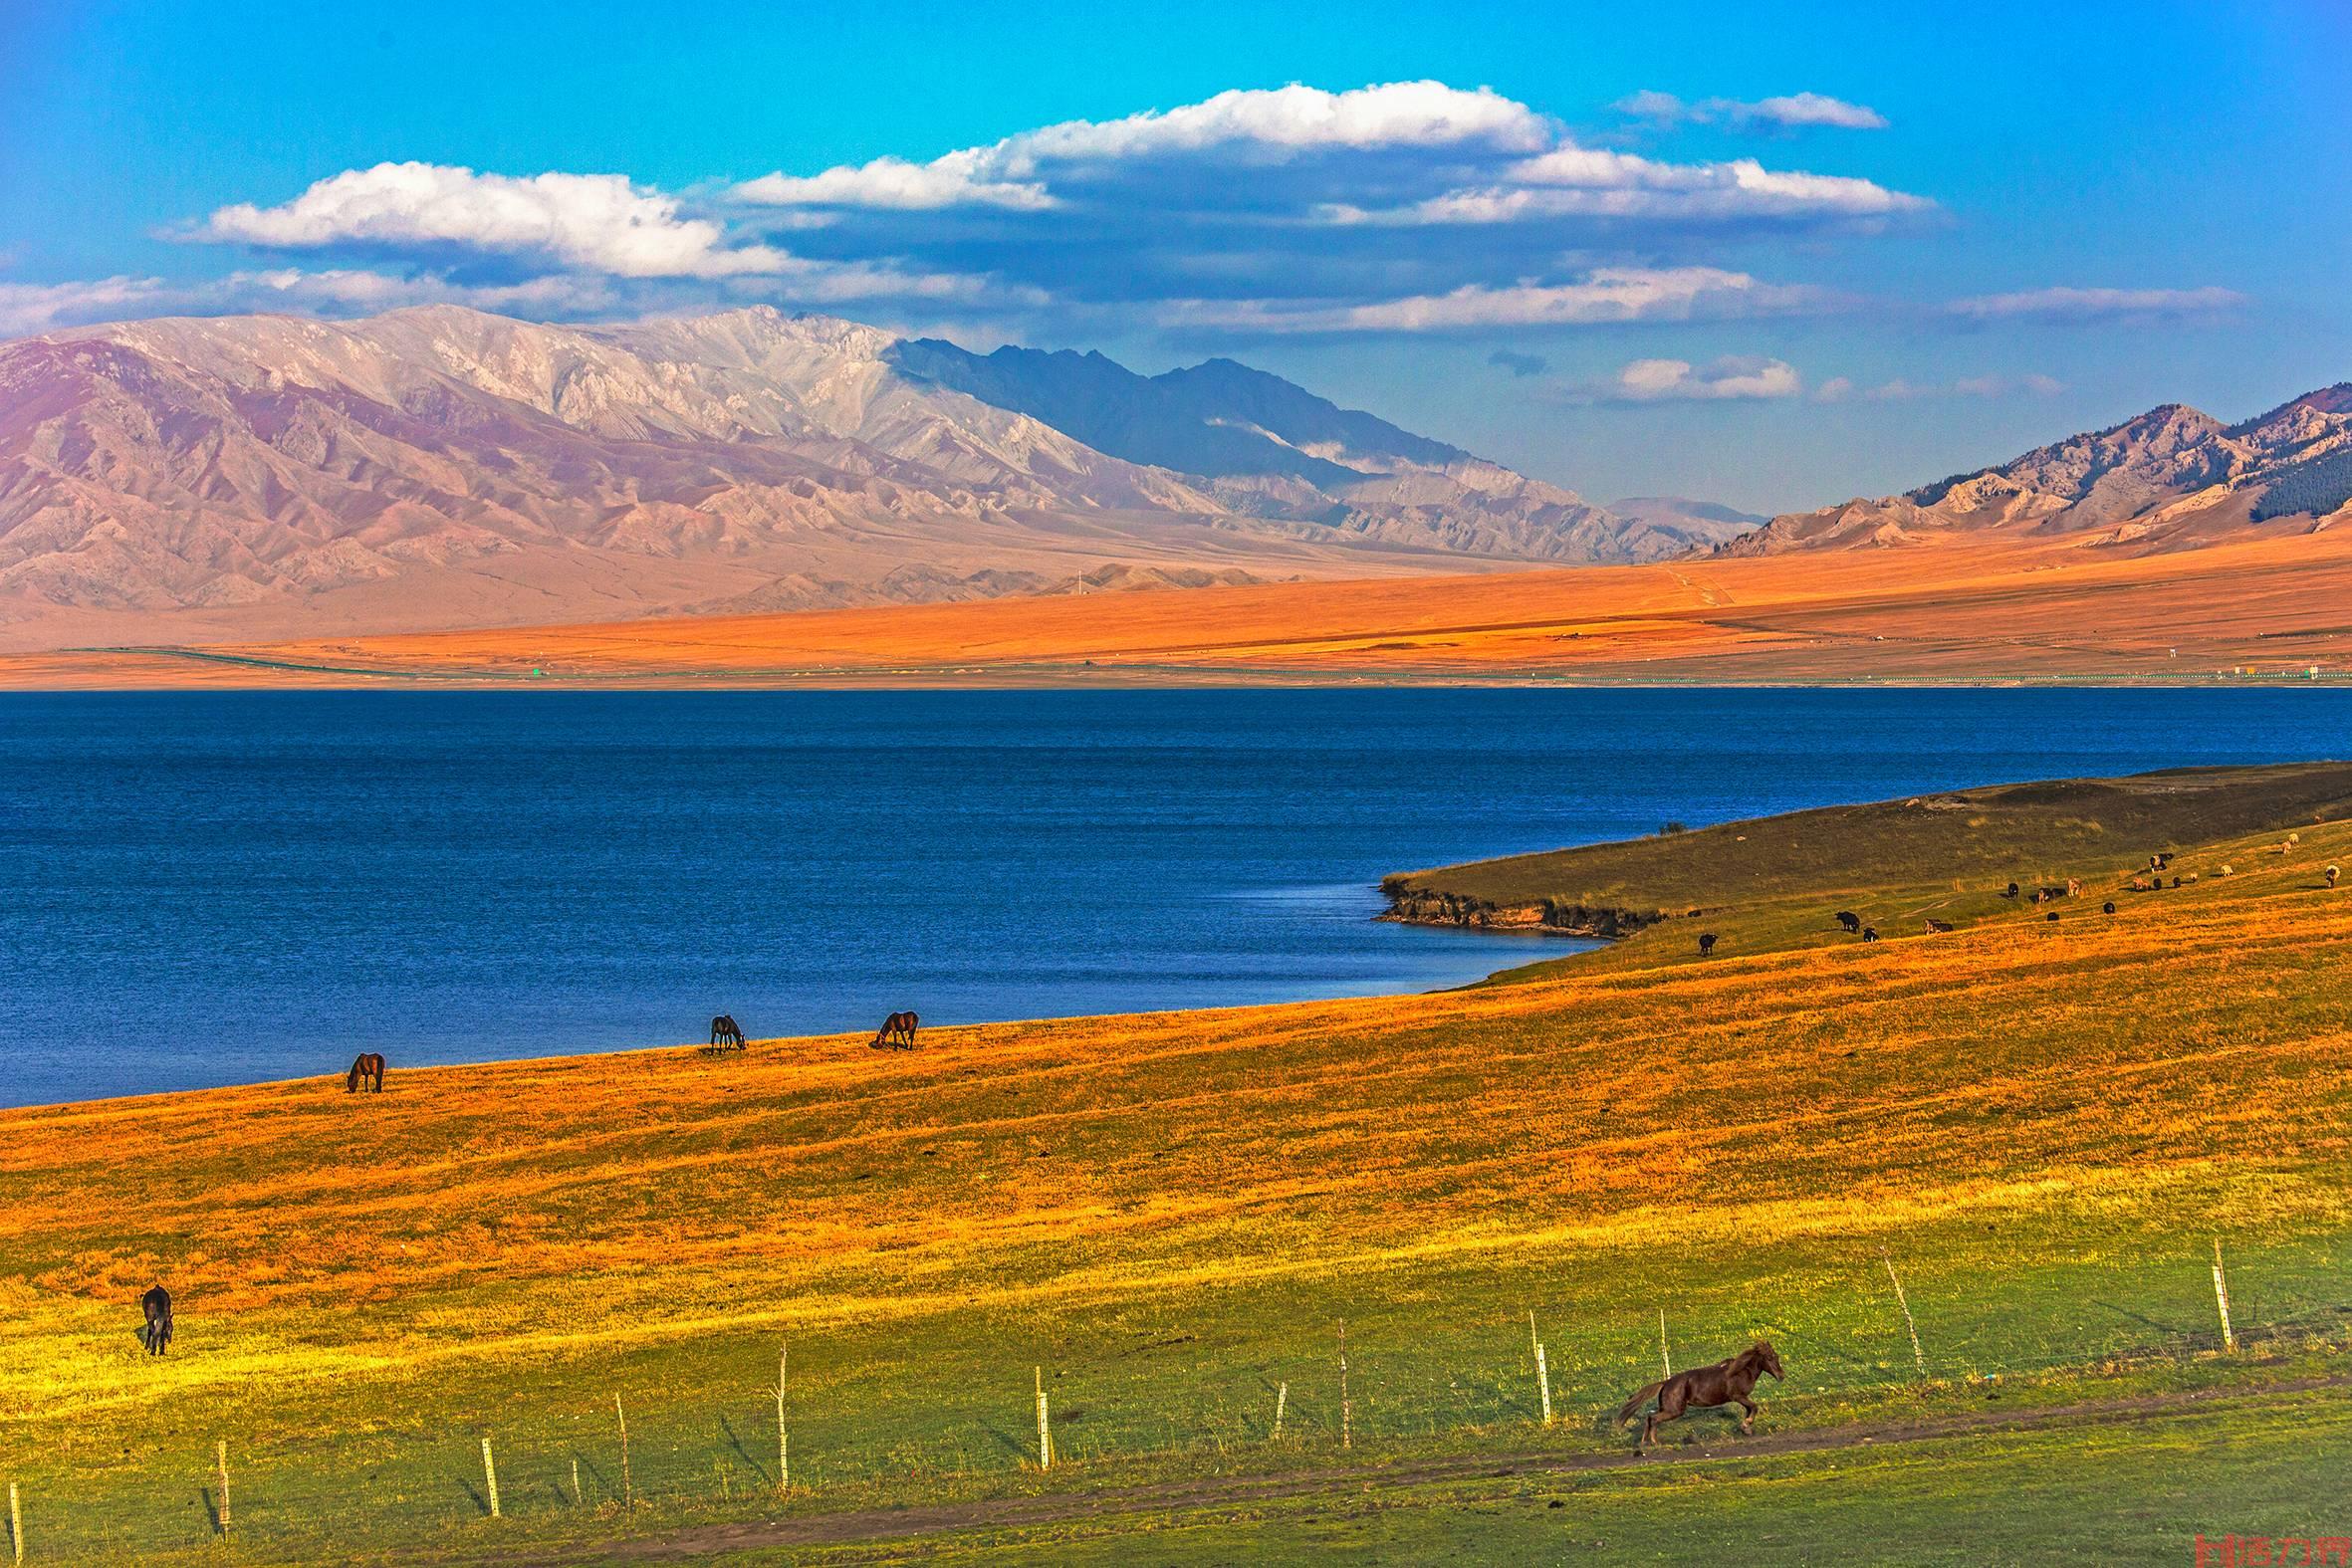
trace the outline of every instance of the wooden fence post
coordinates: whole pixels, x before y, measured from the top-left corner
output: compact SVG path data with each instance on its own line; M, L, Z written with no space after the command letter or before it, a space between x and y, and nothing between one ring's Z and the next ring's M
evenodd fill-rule
M576 1455L571 1460L573 1488L574 1494L573 1498L575 1507L580 1506L584 1500L581 1484L579 1460Z
M789 1345L780 1345L779 1378L776 1393L778 1434L779 1438L779 1468L777 1491L780 1496L789 1493L789 1439L786 1426L786 1398Z
M624 1509L633 1509L633 1487L630 1474L628 1437L621 1397L617 1391L614 1397L616 1417L618 1423L620 1444Z
M501 1517L501 1506L492 1449L492 1440L486 1434L481 1440L481 1449L486 1478L490 1514L495 1519Z
M1287 1381L1283 1381L1278 1388L1278 1404L1272 1432L1273 1439L1280 1440L1287 1406Z
M14 1561L20 1565L24 1560L25 1548L18 1482L10 1481L9 1488L10 1525Z
M1054 1455L1050 1425L1048 1397L1042 1383L1042 1366L1033 1369L1036 1382L1036 1408L1038 1421L1040 1464L1041 1470L1050 1470L1054 1461Z
M1352 1450L1352 1411L1348 1387L1348 1366L1345 1348L1344 1319L1338 1321L1338 1365L1340 1384L1342 1423L1342 1450Z
M1893 1265L1887 1248L1882 1245L1882 1260L1898 1299L1898 1303L1904 1315L1915 1359L1915 1365L1923 1383L1927 1377L1924 1356L1916 1328L1916 1324L1908 1306L1907 1298Z
M2234 1339L2230 1314L2221 1243L2217 1234L2214 1238L2213 1276L2222 1332L2226 1350L2234 1351Z
M1535 1315L1530 1308L1529 1314L1530 1338L1540 1403L1541 1424L1545 1429L1552 1425L1552 1415L1544 1348L1536 1335Z
M1662 1364L1666 1377L1670 1379L1673 1375L1668 1347L1666 1314L1662 1305L1659 1310L1660 1341Z
M216 1468L219 1497L218 1515L220 1531L224 1538L230 1534L231 1524L230 1478L227 1464L225 1440L216 1440Z

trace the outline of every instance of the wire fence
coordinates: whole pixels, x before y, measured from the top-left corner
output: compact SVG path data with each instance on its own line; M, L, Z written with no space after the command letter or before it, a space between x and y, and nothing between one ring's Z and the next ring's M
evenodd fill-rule
M578 1376L540 1392L517 1388L462 1429L318 1433L225 1431L146 1461L32 1468L10 1479L9 1545L15 1562L103 1561L233 1542L282 1556L330 1555L339 1539L396 1546L516 1520L616 1531L665 1521L1118 1485L1129 1481L1378 1459L1427 1450L1624 1443L1610 1419L1633 1389L1770 1337L1790 1369L1788 1384L1760 1391L1766 1415L1806 1427L1884 1414L1890 1390L1994 1400L2036 1379L2344 1352L2352 1343L2352 1276L2332 1239L2238 1249L2217 1237L2212 1251L2151 1257L2125 1244L2067 1269L2025 1297L1998 1288L1999 1251L1913 1263L1898 1249L1860 1251L1809 1291L1807 1309L1780 1323L1749 1301L1710 1296L1601 1310L1582 1298L1455 1304L1417 1289L1370 1310L1362 1283L1348 1284L1344 1351L1337 1310L1320 1339L1269 1355L1230 1355L1259 1325L1220 1326L1204 1307L1186 1309L1204 1331L1138 1347L1008 1340L1000 1357L965 1357L943 1388L903 1365L834 1366L797 1345L794 1364L819 1368L799 1393L774 1362L735 1397L684 1400L641 1380L590 1395ZM1719 1438L1723 1426L1685 1419L1685 1437Z

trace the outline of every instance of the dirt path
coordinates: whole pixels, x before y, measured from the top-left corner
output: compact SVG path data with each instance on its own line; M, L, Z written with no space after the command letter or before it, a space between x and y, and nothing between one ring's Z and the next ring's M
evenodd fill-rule
M530 1563L684 1560L745 1550L879 1544L970 1529L1013 1528L1204 1507L1242 1506L1342 1489L1412 1486L1485 1477L1581 1472L1728 1458L1749 1458L1907 1444L1985 1432L2132 1423L2242 1400L2265 1400L2322 1389L2352 1387L2352 1377L2300 1379L2254 1390L2194 1391L2026 1410L1970 1412L1912 1422L1764 1435L1752 1439L1698 1444L1644 1456L1626 1450L1598 1453L1527 1451L1245 1476L1214 1476L1090 1492L1013 1497L698 1526L663 1535L528 1552L512 1560Z

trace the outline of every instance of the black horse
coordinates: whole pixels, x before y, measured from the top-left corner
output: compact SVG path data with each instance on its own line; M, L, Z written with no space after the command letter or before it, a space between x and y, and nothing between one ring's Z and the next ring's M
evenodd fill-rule
M1849 933L1858 933L1861 927L1859 916L1850 911L1839 911L1834 917L1843 930Z
M163 1355L172 1336L173 1324L170 1295L161 1285L157 1283L140 1298L145 1321L139 1336L149 1355Z
M719 1014L710 1021L710 1044L715 1047L746 1048L746 1041L742 1031L730 1014Z
M1711 957L1718 940L1717 935L1712 933L1701 934L1698 940L1698 948L1700 957L1704 958Z

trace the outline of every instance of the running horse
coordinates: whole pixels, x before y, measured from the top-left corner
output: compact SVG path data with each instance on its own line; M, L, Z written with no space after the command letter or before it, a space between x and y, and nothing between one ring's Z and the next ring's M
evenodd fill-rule
M376 1052L365 1052L356 1056L347 1076L347 1092L358 1092L365 1083L371 1092L382 1092L386 1065L385 1056Z
M915 1012L908 1010L891 1012L883 1022L871 1044L874 1048L890 1045L902 1048L914 1047L919 1019Z
M710 1021L710 1046L715 1047L742 1049L746 1048L745 1036L731 1014L719 1014Z
M172 1335L173 1326L170 1296L161 1284L151 1287L140 1300L145 1321L139 1335L142 1344L150 1355L163 1355Z
M1621 1429L1655 1395L1658 1407L1646 1419L1638 1448L1645 1449L1654 1441L1658 1423L1680 1418L1690 1409L1740 1405L1745 1412L1739 1427L1744 1434L1753 1434L1753 1421L1759 1407L1750 1397L1762 1374L1768 1373L1778 1382L1783 1377L1781 1361L1768 1341L1759 1341L1740 1354L1710 1366L1689 1370L1643 1387L1620 1410L1615 1424Z

